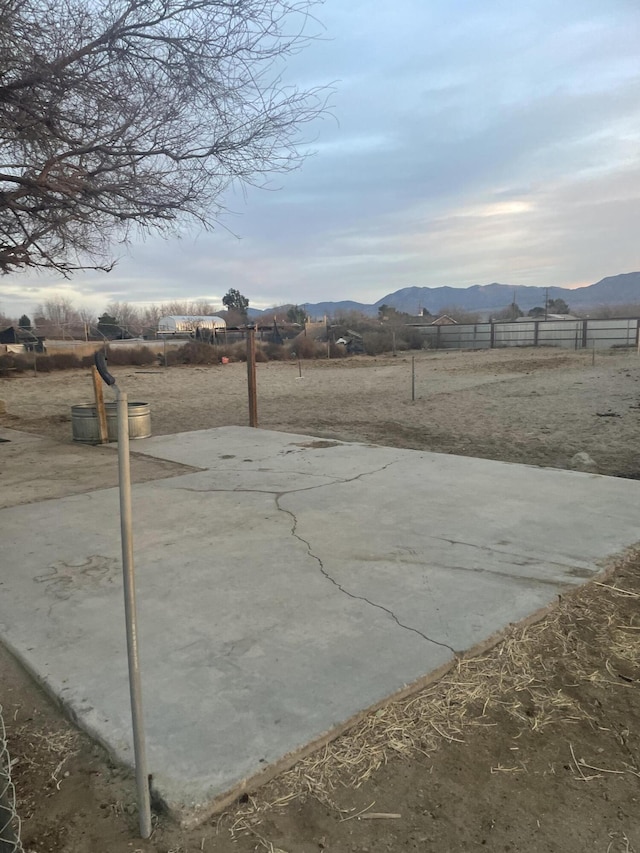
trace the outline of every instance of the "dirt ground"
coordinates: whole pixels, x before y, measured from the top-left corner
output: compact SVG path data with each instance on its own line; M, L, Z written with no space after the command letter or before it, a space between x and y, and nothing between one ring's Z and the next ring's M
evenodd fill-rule
M0 649L0 701L4 707L25 851L67 853L193 853L197 851L291 853L385 853L389 851L565 851L640 852L640 554L621 559L601 585L591 583L560 602L541 622L512 629L498 646L480 659L460 661L441 682L372 716L320 754L310 757L221 817L185 832L158 815L152 839L142 842L136 836L135 787L130 772L112 765L101 749L75 730L4 650ZM586 452L596 463L589 469L614 476L640 477L640 360L635 353L588 354L547 350L509 350L473 353L420 353L415 355L416 401L411 401L411 355L302 363L302 379L296 363L258 364L259 416L263 428L558 467L570 467L576 452ZM112 448L79 448L71 443L70 404L91 402L91 379L85 371L0 380L1 426L47 437L43 442L0 444L3 483L11 482L12 504L111 484L115 459ZM247 423L245 365L233 364L222 367L113 370L131 398L151 403L153 434ZM171 467L150 470L139 462L134 479L173 475ZM79 462L99 451L101 461L93 468ZM65 468L65 483L54 487ZM77 476L68 471L74 459Z

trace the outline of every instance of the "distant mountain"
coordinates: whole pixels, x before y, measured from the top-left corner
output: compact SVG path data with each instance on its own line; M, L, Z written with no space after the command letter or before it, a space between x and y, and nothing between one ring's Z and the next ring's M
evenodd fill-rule
M588 307L606 305L632 304L640 302L640 272L632 272L604 278L595 284L581 288L577 288L569 291L572 300L576 306Z
M544 305L546 288L530 286L514 286L496 283L485 285L476 285L466 288L440 287L436 288L418 287L405 288L385 296L375 304L376 310L382 303L411 314L418 314L421 308L426 308L431 314L437 314L449 308L483 312L500 310L515 301L525 311L538 305ZM558 287L549 287L549 298L566 298L571 291Z
M438 314L449 308L485 313L502 310L514 300L524 312L534 307L544 305L547 292L545 287L509 285L496 283L486 285L474 285L466 288L442 287L407 287L388 294L373 304L365 304L352 301L305 303L304 307L313 318L320 318L326 314L330 316L355 310L368 315L375 315L381 305L385 304L407 313L417 315L424 307L432 314ZM595 284L573 289L552 286L548 288L548 299L563 298L570 307L583 309L606 305L620 305L640 302L640 271L605 278Z
M321 319L325 314L332 317L341 313L347 313L353 311L372 315L377 313L377 309L375 306L348 300L336 302L324 302L313 304L304 304L302 307L314 318Z

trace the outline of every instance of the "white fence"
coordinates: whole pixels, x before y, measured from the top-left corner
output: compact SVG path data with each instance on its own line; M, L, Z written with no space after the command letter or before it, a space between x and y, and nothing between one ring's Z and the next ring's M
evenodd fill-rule
M429 347L436 349L486 349L490 348L551 346L569 349L595 349L637 347L640 330L640 318L607 320L540 320L508 323L500 322L435 326L417 325L413 327L425 335Z

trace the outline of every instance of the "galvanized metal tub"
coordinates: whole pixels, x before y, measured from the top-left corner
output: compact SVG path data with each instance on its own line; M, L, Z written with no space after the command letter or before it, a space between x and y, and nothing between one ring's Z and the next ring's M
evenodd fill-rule
M71 407L72 436L74 441L96 444L100 442L97 412L95 404L79 404ZM138 439L151 437L150 404L142 402L128 402L128 415L129 435L130 439ZM107 421L108 437L109 441L117 441L117 406L115 402L105 403Z

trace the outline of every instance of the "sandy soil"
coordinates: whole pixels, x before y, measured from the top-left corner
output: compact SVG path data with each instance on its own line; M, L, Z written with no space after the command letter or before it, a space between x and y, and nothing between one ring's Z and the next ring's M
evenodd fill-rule
M112 766L100 748L76 732L5 652L0 648L0 695L9 734L26 850L35 853L136 853L193 853L197 851L291 853L373 853L389 851L494 851L640 853L640 622L640 558L626 560L604 586L588 585L533 628L513 631L495 651L446 678L439 691L385 716L341 740L328 756L320 756L257 793L219 820L186 833L159 817L150 842L136 839L135 788L130 773ZM600 473L639 477L640 360L633 354L592 354L514 350L473 353L421 353L416 356L416 401L411 401L411 356L304 362L300 380L297 364L258 364L259 412L261 427L567 468L576 451L588 452ZM92 400L89 374L76 371L0 381L0 396L7 408L0 425L48 437L41 445L28 444L27 493L16 474L11 481L12 502L47 497L29 478L56 480L62 465L97 452L107 460L93 473L63 486L81 491L104 484L111 449L78 448L72 444L69 405ZM247 422L245 365L153 371L119 368L115 372L131 398L151 402L154 434ZM141 468L133 472L136 478L171 475L171 471ZM0 444L4 481L10 444ZM20 463L19 448L14 448L13 472Z
M262 427L324 436L558 467L569 467L576 452L585 451L595 460L598 473L640 475L640 454L637 445L640 413L640 359L636 354L597 353L593 366L591 353L512 349L499 351L418 353L415 357L415 402L411 398L411 356L360 357L342 360L304 362L300 379L297 363L272 362L258 365L259 422ZM162 434L247 422L246 366L239 363L225 366L158 369L114 368L114 372L131 399L151 403L153 433ZM71 442L70 405L93 401L89 371L72 371L35 377L20 377L0 383L0 399L5 400L6 414L0 416L1 425Z

